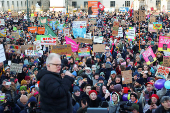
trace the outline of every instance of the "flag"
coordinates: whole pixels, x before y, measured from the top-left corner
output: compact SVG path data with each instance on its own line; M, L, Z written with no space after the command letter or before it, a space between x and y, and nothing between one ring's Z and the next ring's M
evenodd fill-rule
M45 25L45 35L49 35L51 37L57 37L57 36L51 28L47 25Z
M99 2L98 3L98 8L102 11L103 11L105 7Z

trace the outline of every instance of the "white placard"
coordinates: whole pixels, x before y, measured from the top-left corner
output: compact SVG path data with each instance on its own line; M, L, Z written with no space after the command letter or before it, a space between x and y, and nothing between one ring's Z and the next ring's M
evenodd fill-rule
M96 43L102 43L103 39L103 36L94 36L94 38L93 42Z
M86 33L85 35L84 33L84 38L87 39L92 39L91 34L92 33Z
M38 41L34 41L34 45L36 45L36 50L41 50L42 48L40 41L41 40L36 40Z
M18 73L22 73L23 64L11 63L10 69L11 73L13 71Z
M3 44L0 44L0 62L2 62L6 60L6 56L5 55Z
M118 36L115 37L123 37L123 31L122 27L119 27L118 32Z
M0 25L3 25L4 27L5 23L4 19L0 19Z

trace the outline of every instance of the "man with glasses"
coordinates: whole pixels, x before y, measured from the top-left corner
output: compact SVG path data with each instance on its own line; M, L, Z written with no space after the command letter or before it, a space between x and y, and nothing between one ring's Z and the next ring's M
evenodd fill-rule
M168 96L163 96L160 101L161 105L156 109L155 113L170 113L170 97Z
M60 57L59 55L54 53L50 53L46 60L46 65L47 69L40 70L36 76L38 81L40 81L39 86L40 100L40 104L42 111L42 113L70 113L72 112L72 108L71 95L69 91L73 82L74 82L74 77L70 72L66 71L65 74L64 78L61 78L60 72L61 68L61 62Z

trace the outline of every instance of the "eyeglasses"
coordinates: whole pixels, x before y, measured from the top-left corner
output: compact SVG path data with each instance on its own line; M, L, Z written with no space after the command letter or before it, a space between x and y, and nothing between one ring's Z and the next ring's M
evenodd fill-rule
M49 63L56 66L57 67L61 67L61 64L57 64Z

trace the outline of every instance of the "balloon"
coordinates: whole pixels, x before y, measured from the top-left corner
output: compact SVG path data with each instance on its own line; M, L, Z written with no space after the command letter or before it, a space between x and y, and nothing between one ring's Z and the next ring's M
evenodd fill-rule
M124 102L125 101L128 101L128 94L124 94L122 98Z
M167 81L164 79L160 79L156 81L154 85L156 87L154 88L160 89L164 87L164 83Z
M170 81L166 81L164 84L164 85L166 89L170 89Z
M130 95L129 93L127 98L128 98L129 101L130 99Z

